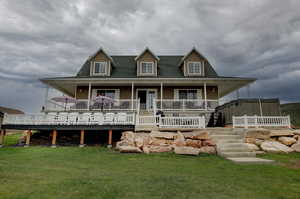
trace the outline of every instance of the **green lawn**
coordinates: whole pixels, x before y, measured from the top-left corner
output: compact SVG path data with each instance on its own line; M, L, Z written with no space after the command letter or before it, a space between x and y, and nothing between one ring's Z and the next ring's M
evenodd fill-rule
M300 159L300 154L278 155L263 155L265 157L277 160L279 163L271 165L238 165L217 156L204 155L196 157L182 156L169 153L144 155L145 154L120 154L112 150L96 147L79 148L75 147L59 147L55 149L47 147L37 147L21 148L8 147L0 149L0 199L50 199L61 198L65 199L98 198L219 198L258 198L267 199L300 198L300 170L290 166Z

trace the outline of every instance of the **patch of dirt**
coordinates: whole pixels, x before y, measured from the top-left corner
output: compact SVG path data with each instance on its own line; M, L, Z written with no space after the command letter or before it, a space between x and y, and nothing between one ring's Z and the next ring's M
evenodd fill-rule
M280 164L283 166L288 167L286 168L299 169L300 171L300 160L293 160L288 163Z

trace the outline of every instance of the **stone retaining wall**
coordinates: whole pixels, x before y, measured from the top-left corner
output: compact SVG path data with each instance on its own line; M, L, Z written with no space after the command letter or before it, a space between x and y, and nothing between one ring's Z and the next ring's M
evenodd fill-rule
M116 148L118 150L122 153L144 153L171 152L175 152L176 154L197 155L201 153L216 154L215 143L211 140L208 131L200 131L186 132L182 132L178 131L177 133L171 132L167 132L153 131L150 133L135 133L131 131L127 131L122 133L121 141L117 143Z

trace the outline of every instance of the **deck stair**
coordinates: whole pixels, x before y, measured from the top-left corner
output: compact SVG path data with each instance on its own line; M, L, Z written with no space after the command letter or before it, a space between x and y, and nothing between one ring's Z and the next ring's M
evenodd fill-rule
M251 152L250 150L244 142L243 136L243 132L240 130L228 128L215 128L210 131L211 138L217 145L217 152L220 156L238 163L266 163L273 162L268 160L267 160L259 158L256 158L256 154L255 152Z

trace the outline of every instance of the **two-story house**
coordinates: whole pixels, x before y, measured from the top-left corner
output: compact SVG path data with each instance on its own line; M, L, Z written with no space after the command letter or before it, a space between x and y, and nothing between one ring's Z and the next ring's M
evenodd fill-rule
M150 113L161 111L166 115L174 116L189 115L201 115L213 112L215 107L219 105L219 99L228 94L255 81L255 79L251 78L229 77L219 76L210 63L198 50L194 48L185 55L176 56L170 55L156 55L148 47L138 55L124 56L113 56L106 53L101 47L98 51L88 58L80 69L76 76L66 77L59 77L43 79L41 81L49 86L77 99L76 104L69 107L69 111L130 111L142 113ZM116 102L105 106L100 109L93 100L99 94L113 98ZM54 102L48 101L46 107L46 111L57 111L57 107Z

